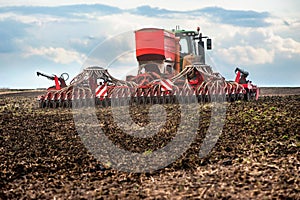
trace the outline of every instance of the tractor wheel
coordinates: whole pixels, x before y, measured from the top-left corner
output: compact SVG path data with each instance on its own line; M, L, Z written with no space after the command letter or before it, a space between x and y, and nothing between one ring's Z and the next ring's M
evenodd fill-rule
M191 104L196 103L198 102L197 97L195 95L191 95L190 98L190 102Z
M45 108L49 107L49 102L44 100L42 104L42 108Z
M224 102L226 101L226 96L221 94L219 96L218 94L217 101L217 102L221 102L219 103Z
M50 108L53 108L53 101L51 100L48 104L49 109Z
M151 104L152 100L151 101L151 97L146 97L146 104Z
M44 108L49 108L50 105L49 100L45 100L47 101L44 101Z
M53 104L54 104L54 108L58 108L59 106L59 102L58 101L54 101Z
M54 108L53 100L49 100L51 101L48 101L48 103L47 107L50 108Z
M211 102L217 102L218 96L217 94L212 94L211 97Z
M210 102L211 100L210 95L205 95L204 97L204 101L202 102Z
M52 108L57 108L57 102L53 100L52 99L49 103L49 107Z
M103 102L103 107L108 107L109 106L108 99L105 99L101 102Z
M74 101L70 100L67 102L67 106L68 108L72 108L73 104L73 102Z
M198 95L197 97L198 101L198 103L202 103L202 95Z
M229 98L230 100L230 102L232 102L236 101L236 95L235 94L231 94Z
M80 108L82 105L82 100L81 99L78 99L74 100L72 104L73 104L72 107L75 108Z
M93 105L93 101L92 103L93 99L86 99L86 107L91 107Z
M69 108L68 100L64 100L66 101L63 101L63 106L62 104L63 108Z
M250 101L250 92L248 90L244 95L244 100L246 101Z
M93 99L95 100L95 105L100 106L101 106L101 102L102 103L100 99L98 98Z
M236 99L239 100L243 100L244 99L244 95L239 93L240 94L236 94Z
M226 102L230 102L230 95L226 94L225 99Z
M63 108L64 106L64 102L61 100L59 100L58 104L58 108Z
M160 99L161 99L160 102L162 104L166 104L166 97L165 96L161 96Z
M39 108L44 108L44 101L43 100L39 100Z

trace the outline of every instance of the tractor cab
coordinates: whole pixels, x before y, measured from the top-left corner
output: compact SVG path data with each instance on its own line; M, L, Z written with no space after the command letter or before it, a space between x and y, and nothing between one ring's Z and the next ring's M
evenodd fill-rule
M180 45L180 56L183 57L187 55L194 54L192 55L197 55L196 46L195 42L194 41L194 37L196 36L196 32L194 31L189 31L179 30L175 32L176 37L179 37L180 39L179 43Z
M186 67L184 66L186 66L193 63L198 63L204 65L205 65L205 44L203 39L206 39L206 49L211 51L212 47L212 43L211 39L206 36L202 36L202 33L200 33L200 29L198 26L197 31L192 31L180 30L178 26L177 25L176 30L172 30L174 31L176 37L180 38L179 42L180 48L180 71Z
M211 39L206 36L202 36L202 34L199 27L198 26L197 31L192 31L180 30L178 26L176 26L176 30L172 30L172 31L179 40L179 61L180 71L184 70L186 67L195 64L202 68L202 71L206 71L207 68L209 68L211 72L211 67L207 65L206 66L205 57L205 40L203 39L206 39L206 49L209 50L211 49ZM187 77L191 85L196 85L200 82L203 81L203 77L201 77L199 72L198 72L196 68L195 67L194 71L189 73Z

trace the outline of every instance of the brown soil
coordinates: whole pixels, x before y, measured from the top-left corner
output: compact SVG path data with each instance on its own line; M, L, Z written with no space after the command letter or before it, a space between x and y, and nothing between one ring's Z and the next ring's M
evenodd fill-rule
M263 96L279 96L296 95L300 95L300 87L264 87L260 88L260 94Z
M66 109L38 109L35 96L38 93L9 94L1 95L0 104L0 199L81 199L105 198L112 199L138 199L142 198L153 199L187 198L226 199L300 199L300 138L299 131L300 123L299 119L300 97L298 92L291 96L278 96L280 90L274 89L272 94L276 96L265 96L254 102L235 102L228 105L225 127L216 145L208 156L204 158L197 157L204 133L210 122L205 120L199 123L197 138L189 150L174 163L163 169L150 173L129 173L117 171L108 167L104 169L102 163L96 160L86 149L76 131L73 119L72 110ZM149 142L154 150L163 144L157 139L138 144L139 149L135 146L127 145L124 138L121 142L119 132L113 127L107 131L113 141L118 142L129 150L136 151L144 151ZM109 109L99 109L98 117L110 124L110 117L103 118L103 113L109 113ZM264 96L273 90L261 89ZM147 122L147 117L140 117L143 123ZM132 109L133 115L138 114L138 110ZM204 118L209 111L204 109ZM128 137L123 133L122 138ZM162 139L167 141L169 136Z

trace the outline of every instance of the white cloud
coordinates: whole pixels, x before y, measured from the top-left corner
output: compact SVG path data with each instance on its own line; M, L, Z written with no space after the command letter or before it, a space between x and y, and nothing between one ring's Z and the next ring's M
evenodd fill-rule
M291 38L283 38L277 35L272 35L267 41L268 43L272 45L277 52L284 57L286 57L290 58L293 56L300 56L300 43L296 41Z
M120 0L109 1L105 0L78 0L74 1L66 0L46 0L42 1L38 0L31 0L30 2L17 0L11 0L9 1L3 1L0 6L11 6L18 5L33 6L31 5L48 6L68 5L77 4L95 4L95 3L108 5L115 6L122 8L134 8L138 6L146 5L150 5L156 7L181 11L184 10L192 10L196 8L200 8L210 6L218 6L223 7L229 9L234 9L236 10L241 9L262 11L266 11L267 8L273 12L279 12L284 16L295 14L298 16L299 1L295 0L284 0L286 1L278 0L266 0L262 1L244 0L232 0L228 1L220 0L209 1L189 0L188 2L184 2L180 0L173 0L171 1L167 0L163 1L159 0L132 0L128 1Z
M226 25L223 25L222 32L217 34L217 40L214 44L215 47L214 50L218 59L230 64L243 64L247 65L264 64L274 63L275 58L280 59L286 59L295 58L300 56L300 42L298 42L292 38L280 36L280 32L274 32L273 27L263 28L248 28L234 27ZM229 32L230 27L233 31ZM293 33L292 29L289 33Z
M37 56L42 56L56 63L65 64L76 62L80 64L82 63L84 59L86 59L85 55L79 53L75 51L70 51L63 48L45 47L38 48L34 48L30 47L24 55L24 57Z
M260 48L255 48L251 46L236 46L226 49L225 48L216 50L218 56L222 57L222 59L232 64L242 64L246 65L253 64L263 64L272 63L274 59L274 51L267 51L266 49Z
M30 15L22 15L10 12L5 12L7 13L0 13L0 21L3 21L8 19L13 20L26 24L34 24L40 26L52 22L59 22L63 20L57 17L45 15L40 15L36 16Z
M69 41L70 44L75 45L86 47L89 45L90 41L89 37L88 39L71 38Z

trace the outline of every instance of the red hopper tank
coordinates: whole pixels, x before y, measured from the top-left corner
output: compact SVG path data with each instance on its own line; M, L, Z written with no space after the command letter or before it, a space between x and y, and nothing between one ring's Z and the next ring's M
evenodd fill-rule
M136 56L138 61L162 60L169 59L173 61L175 60L176 49L175 42L175 34L171 32L167 31L163 29L151 28L144 28L146 29L142 29L135 31L136 51Z

